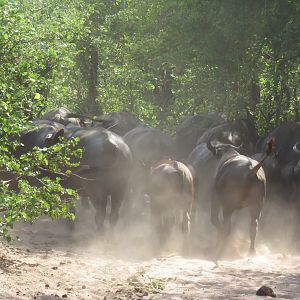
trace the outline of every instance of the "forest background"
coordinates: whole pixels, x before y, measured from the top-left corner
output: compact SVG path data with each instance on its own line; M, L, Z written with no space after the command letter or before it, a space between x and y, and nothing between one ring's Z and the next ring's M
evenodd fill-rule
M26 181L26 177L38 173L34 166L42 164L51 165L57 171L65 168L61 161L71 164L62 153L62 147L71 147L73 143L48 150L38 150L29 156L24 156L21 162L11 157L12 136L25 128L30 118L36 117L39 111L64 106L75 112L97 115L123 109L131 111L150 126L158 126L171 134L184 116L213 111L224 112L229 120L244 119L254 123L261 134L288 120L299 120L300 106L299 90L300 14L300 2L296 0L151 0L76 0L0 0L0 140L0 168L20 175L23 194L11 192L2 184L0 202L2 210L8 212L1 220L2 234L6 235L8 226L20 218L30 220L46 210L53 218L68 211L59 200L62 193L73 194L68 190L62 189L58 181L54 182L44 178L43 189L37 189Z

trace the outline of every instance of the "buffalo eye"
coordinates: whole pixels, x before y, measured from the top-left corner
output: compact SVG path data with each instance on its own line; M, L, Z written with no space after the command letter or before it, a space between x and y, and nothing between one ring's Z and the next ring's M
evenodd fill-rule
M55 133L48 133L45 138L46 142L47 141L53 140L54 134Z

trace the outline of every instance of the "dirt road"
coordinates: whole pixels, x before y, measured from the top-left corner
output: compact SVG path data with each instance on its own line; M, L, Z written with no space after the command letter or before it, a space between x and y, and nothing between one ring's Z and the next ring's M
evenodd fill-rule
M214 263L197 253L190 257L183 257L175 254L167 253L158 258L145 251L147 246L143 245L140 239L134 239L130 236L123 233L121 238L113 242L99 239L88 230L75 236L66 231L59 225L54 225L48 220L43 220L33 225L20 224L13 232L15 239L12 243L1 242L0 247L0 299L177 299L257 299L256 292L260 286L265 285L272 287L279 299L300 299L300 258L281 253L273 254L266 246L258 245L258 255L253 258L237 258L230 260L222 260L217 268Z

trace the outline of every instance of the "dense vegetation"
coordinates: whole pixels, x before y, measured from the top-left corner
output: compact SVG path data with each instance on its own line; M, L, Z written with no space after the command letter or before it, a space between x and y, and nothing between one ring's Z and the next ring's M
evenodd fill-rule
M1 23L0 30L0 112L1 144L0 167L20 175L23 193L15 194L2 186L0 200L2 210L15 213L7 213L1 220L0 229L20 218L32 220L41 212L48 212L55 218L62 210L66 215L67 207L57 200L63 194L72 192L63 190L58 181L47 181L43 189L34 189L25 179L27 175L37 174L36 165L57 165L59 159L54 154L52 163L47 162L47 151L60 151L72 145L60 145L49 150L36 150L36 155L24 156L21 162L11 158L12 141L10 137L24 128L30 118L35 117L40 110L64 105L73 111L97 114L124 109L132 111L144 122L171 131L183 116L208 111L223 111L231 119L246 118L255 124L261 134L274 126L290 119L299 120L299 101L300 2L296 0L230 0L226 1L210 0L118 0L114 1L82 0L77 1L61 0L0 0ZM58 170L68 168L68 166L57 166Z

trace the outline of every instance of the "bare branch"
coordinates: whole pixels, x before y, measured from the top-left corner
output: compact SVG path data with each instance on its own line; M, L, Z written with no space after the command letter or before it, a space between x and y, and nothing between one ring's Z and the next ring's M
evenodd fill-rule
M53 171L48 170L42 167L38 166L38 169L45 172L50 172L52 174L64 177L66 179L72 176L82 180L91 181L95 181L95 179L87 178L86 178L74 173L66 174L61 172Z

